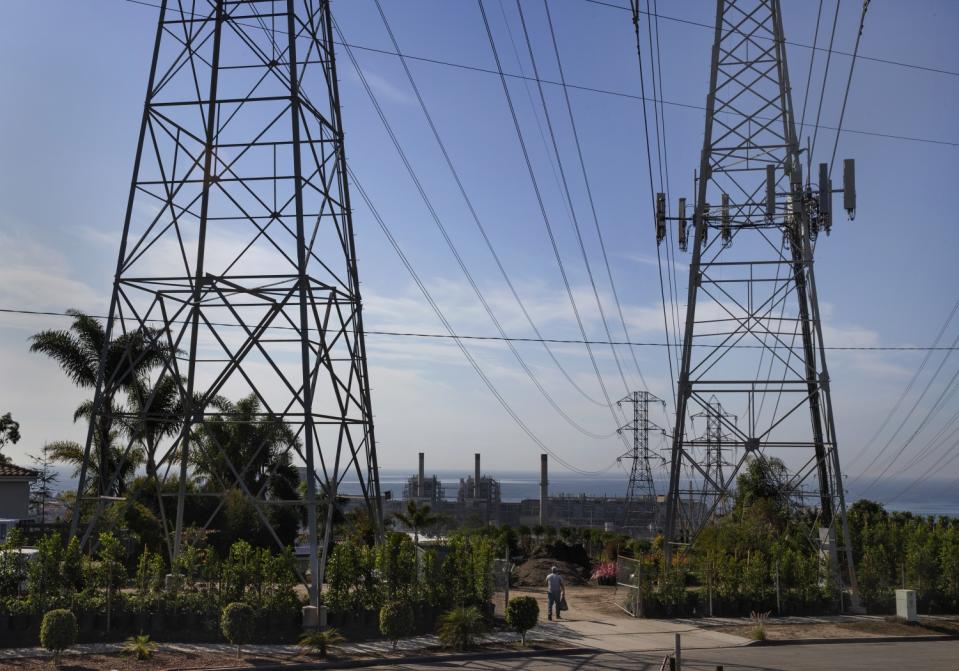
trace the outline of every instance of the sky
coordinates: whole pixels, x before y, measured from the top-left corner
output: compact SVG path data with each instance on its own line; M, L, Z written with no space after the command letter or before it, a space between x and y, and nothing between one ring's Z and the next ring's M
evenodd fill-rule
M0 308L106 313L122 225L157 17L156 8L124 0L7 0L0 38L0 222ZM959 229L949 196L958 176L959 137L953 123L959 99L959 52L954 46L959 4L925 1L870 3L859 54L948 72L939 72L862 59L856 65L843 126L858 132L840 136L837 158L856 158L858 207L854 222L837 216L831 235L816 246L816 271L827 346L928 346L959 297L955 252L959 247ZM612 272L632 340L661 343L665 338L648 185L642 112L635 41L629 11L585 0L551 0L550 6L565 77L570 84L629 95L570 89L571 103ZM470 197L511 280L546 338L575 339L579 334L519 148L497 75L411 59L410 68ZM369 335L367 342L380 465L414 470L416 452L426 451L428 469L471 468L473 452L482 452L487 470L534 470L540 450L501 408L451 341ZM903 395L925 352L832 351L828 352L841 457L850 476L879 474L900 450L902 465L922 457L908 472L893 463L889 476L956 478L959 461L948 461L959 400L949 382L959 363L946 352L934 352L907 394ZM459 334L494 335L495 330L445 244L387 135L342 45L337 53L348 162L415 268ZM553 348L566 373L558 369L538 343L518 343L517 349L570 422L554 411L501 342L466 344L521 419L557 454L580 469L602 469L625 449L616 437L594 438L571 427L570 420L592 435L608 435L616 430L583 345L561 344ZM355 48L354 55L457 248L509 336L533 335L479 234L440 153L396 56ZM692 175L699 163L712 32L690 22L713 23L715 3L690 0L659 4L662 87L663 105L671 194L692 196ZM31 333L68 325L64 318L0 314L0 412L10 411L21 424L22 441L5 451L22 464L47 441L82 438L84 428L72 422L73 410L88 394L73 387L52 362L27 350ZM361 200L354 195L356 240L367 330L443 333L442 327ZM382 0L400 49L411 55L488 69L495 67L476 2L466 0ZM572 290L590 338L606 337L559 182L536 85L510 78L510 92ZM623 338L588 204L560 87L543 86L603 309L615 340ZM333 0L334 16L349 44L392 51L392 46L373 0ZM491 26L507 73L532 73L515 1L485 0ZM523 10L542 79L559 78L542 2L523 0ZM833 53L821 111L822 126L836 126L851 59ZM662 347L634 349L650 391L663 399L673 395L666 353ZM807 46L813 41L817 3L783 0L786 40ZM614 401L642 386L629 366L624 386L608 348L595 348L597 363ZM862 5L844 0L839 7L834 49L852 52ZM795 106L805 97L811 50L792 44L787 50ZM809 119L816 113L826 54L820 52L812 70ZM828 161L836 134L821 129L813 160ZM820 45L827 40L836 4L824 0ZM686 296L685 255L677 251L679 295ZM959 332L954 319L939 344L949 345ZM653 420L669 424L668 409ZM940 362L941 371L920 396Z

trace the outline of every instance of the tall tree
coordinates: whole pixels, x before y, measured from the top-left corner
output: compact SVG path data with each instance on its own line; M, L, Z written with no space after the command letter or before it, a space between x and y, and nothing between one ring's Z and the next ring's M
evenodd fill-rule
M408 499L405 513L395 513L395 517L414 532L414 544L418 544L418 537L420 529L425 529L437 523L439 518L434 514L432 514L430 506L425 504L419 506L414 499Z
M160 442L179 433L182 425L182 399L180 392L182 381L171 375L162 375L152 386L145 377L136 381L128 391L128 403L132 415L136 415L136 419L132 419L127 428L130 437L142 447L146 463L146 473L149 478L155 478L157 473L156 457Z
M127 452L124 445L118 442L118 433L114 430L109 436L107 444L98 444L98 459L89 463L87 467L87 476L89 484L89 490L107 496L123 496L134 477L136 470L143 462L142 450L136 446ZM84 460L84 447L75 441L53 441L46 446L50 459L54 461L74 466L72 477L77 477Z
M0 450L8 444L15 444L20 440L19 423L12 419L12 413L8 412L0 417ZM4 455L0 453L0 463L8 463L9 459Z
M252 494L269 493L281 498L298 498L297 489L299 478L288 452L299 443L293 430L274 415L263 412L259 401L254 394L234 402L223 399L219 402L219 413L207 418L197 432L197 441L192 456L197 475L205 480L205 484L212 486L237 483L231 465L242 475L242 481Z
M222 398L215 401L219 414L208 416L197 430L191 457L201 488L211 491L238 488L241 482L254 497L266 500L291 501L300 499L298 473L289 452L300 445L294 430L273 414L264 412L256 395L250 395L234 403ZM275 532L285 542L292 542L299 527L299 515L292 506L271 506L268 515ZM241 477L238 483L234 470Z
M95 419L94 441L100 494L104 494L109 480L108 469L114 437L113 431L117 408L115 404L118 392L132 389L146 373L162 361L167 351L165 347L156 343L156 332L139 330L125 333L109 341L101 321L75 310L69 310L73 322L68 330L45 330L31 337L30 351L45 354L55 360L71 380L79 387L92 389L96 387L101 360L103 355L102 400L101 410Z
M30 498L30 503L34 510L39 516L41 525L45 525L46 517L46 508L48 501L54 497L53 486L59 477L52 467L52 460L45 445L39 456L35 455L30 457L37 471L37 477L31 485Z

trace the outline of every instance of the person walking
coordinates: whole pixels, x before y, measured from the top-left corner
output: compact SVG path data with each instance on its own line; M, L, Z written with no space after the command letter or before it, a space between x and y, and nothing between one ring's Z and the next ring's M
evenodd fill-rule
M559 573L557 567L553 566L550 573L546 578L548 610L548 620L553 620L553 609L555 604L556 615L557 619L561 619L560 610L560 603L565 597L565 582Z

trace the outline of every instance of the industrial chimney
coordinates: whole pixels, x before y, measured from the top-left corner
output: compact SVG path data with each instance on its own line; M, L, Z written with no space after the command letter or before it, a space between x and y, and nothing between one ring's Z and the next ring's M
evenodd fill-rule
M548 469L547 454L541 454L541 468L539 524L546 527L548 517L547 513L548 491Z
M475 453L474 457L475 461L474 472L474 483L473 496L476 500L480 498L480 485L481 463L481 457L480 453Z
M417 498L421 499L425 497L425 455L423 452L419 452L418 457L418 468L417 491Z

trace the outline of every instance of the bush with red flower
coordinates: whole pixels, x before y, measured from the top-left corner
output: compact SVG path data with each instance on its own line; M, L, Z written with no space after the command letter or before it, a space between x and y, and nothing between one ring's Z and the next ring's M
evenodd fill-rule
M592 575L592 579L596 581L599 585L615 585L617 576L616 566L616 562L603 562L595 566Z

